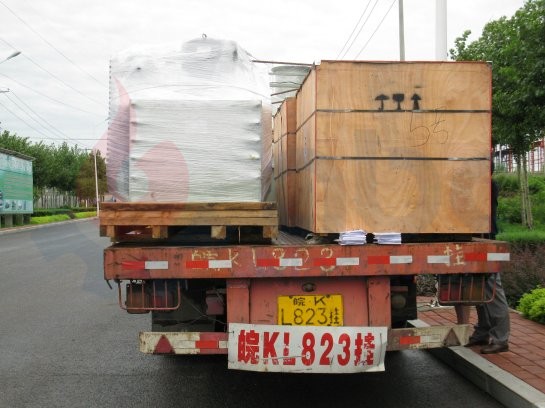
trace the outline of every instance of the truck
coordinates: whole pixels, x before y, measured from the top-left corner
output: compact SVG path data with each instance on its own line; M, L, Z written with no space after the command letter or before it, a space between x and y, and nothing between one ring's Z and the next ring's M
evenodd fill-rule
M255 218L275 219L274 204L240 204L102 203L99 220L103 234L120 240L104 250L104 277L117 283L120 307L130 313L151 313L151 331L140 333L140 351L151 354L228 354L228 368L254 371L332 373L384 370L385 351L455 346L467 343L469 326L465 322L452 326L412 327L410 323L417 318L416 277L425 273L437 276L439 300L446 304L472 304L489 301L484 292L485 281L490 273L499 273L503 263L509 260L508 245L503 242L476 238L466 241L403 243L399 245L339 245L335 243L310 243L301 236L280 231L277 237L268 244L244 243L244 222L256 223ZM222 241L243 238L240 243L205 244L200 224L221 221L236 225L212 226L210 236L225 236ZM182 221L185 229L194 229L182 238L173 235L162 243L146 242L145 237L169 237L168 229L174 229ZM125 242L123 235L134 235Z
M127 74L124 87L133 87L141 99L129 102L118 78L112 88L120 90L120 108L114 106L116 132L115 161L123 176L125 191L122 202L105 202L100 205L100 233L114 242L104 250L104 278L117 284L119 306L130 314L151 313L151 330L139 334L141 352L158 355L226 354L229 369L266 372L341 373L383 371L387 351L465 345L469 336L468 316L461 313L457 325L427 327L418 323L417 279L426 274L436 280L438 303L445 305L469 305L490 302L494 295L485 290L487 279L509 261L508 244L482 238L490 230L491 202L491 69L487 63L423 63L327 61L311 66L291 97L285 99L273 118L262 114L262 103L194 100L202 95L193 93L176 102L177 94L142 96L141 90L157 89L148 85L166 58L131 58L113 63L112 79ZM224 200L238 186L260 181L245 169L243 182L225 173L242 160L237 155L249 145L244 139L236 149L228 137L237 137L260 123L275 122L271 134L264 138L261 154L273 151L276 199ZM230 66L244 53L220 42L222 52L208 51L217 45L204 38L186 46L192 58L171 56L165 69L183 68L193 76L198 63ZM170 139L187 128L193 132L178 151ZM151 179L162 181L169 176L163 196L149 188ZM171 163L183 162L183 172L163 171ZM218 95L207 82L203 88L208 99ZM229 112L227 126L217 120L221 113ZM252 155L248 155L248 168L260 167ZM222 185L223 176L239 184ZM207 132L215 132L212 144L207 141ZM226 154L231 161L221 164L218 160ZM190 163L191 155L198 155L198 164ZM186 180L201 170L203 177ZM214 193L211 186L220 186L222 194ZM157 135L173 127L172 134ZM138 68L126 67L138 60ZM233 129L234 136L222 135Z

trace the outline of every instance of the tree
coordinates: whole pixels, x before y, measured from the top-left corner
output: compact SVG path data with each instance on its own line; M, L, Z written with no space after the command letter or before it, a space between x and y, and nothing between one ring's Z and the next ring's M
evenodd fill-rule
M52 164L53 146L44 144L43 141L35 144L30 145L27 154L34 158L33 165L34 198L41 196L45 188L46 188L52 184L51 169Z
M503 17L486 25L480 38L468 45L469 30L455 40L455 48L450 50L451 57L456 60L483 60L492 62L493 88L493 105L492 110L494 143L509 145L513 152L517 162L521 193L523 223L530 229L534 226L529 198L526 154L537 140L542 137L545 121L545 0L528 0L522 8L518 10L512 18Z
M54 187L63 192L74 192L76 189L76 179L81 166L87 157L84 151L75 146L76 147L70 147L65 141L62 145L55 149L53 153L52 174L51 173L52 180L51 187Z
M28 138L18 136L7 131L0 133L0 147L27 155L33 158L34 199L36 199L42 195L44 189L52 188L64 194L73 195L80 190L86 192L79 198L95 198L94 156L75 146L71 148L66 142L57 147L53 145L46 145L42 142L31 143ZM99 151L97 154L97 166L99 182L99 194L103 195L107 191L106 182L106 164ZM89 178L90 188L93 193L88 193L84 186L84 178Z
M0 136L0 147L16 152L24 154L33 158L33 171L34 197L35 199L40 196L43 189L51 185L50 169L53 149L53 146L48 146L40 142L36 144L29 142L28 138L17 136L17 134L12 134L8 131L4 131Z
M83 200L94 200L96 196L95 162L95 157L93 153L90 153L82 164L76 181L77 190L76 191L79 198ZM105 161L102 157L100 151L96 151L96 164L98 183L98 192L99 196L104 195L107 190L106 171L106 166Z

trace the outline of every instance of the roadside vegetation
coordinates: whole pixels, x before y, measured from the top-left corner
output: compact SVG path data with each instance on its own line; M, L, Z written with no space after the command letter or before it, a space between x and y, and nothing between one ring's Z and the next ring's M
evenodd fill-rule
M77 202L94 203L96 199L96 189L98 184L99 195L103 196L107 189L105 160L98 150L96 156L96 174L97 180L95 180L95 155L87 149L83 149L63 143L59 146L46 144L42 142L34 143L28 138L19 136L4 129L0 134L0 148L20 153L33 158L33 196L35 202L44 197L47 191L54 191L61 195L67 195L75 197Z
M98 196L103 197L107 189L105 160L97 150L96 157L92 151L63 143L59 146L49 145L42 142L34 143L28 138L19 136L4 129L0 134L0 148L23 154L32 158L33 172L33 196L35 204L46 206L63 205L54 202L66 200L54 200L54 196L65 198L69 202L88 207L76 208L35 208L33 214L30 215L30 224L35 225L96 216L95 202L98 187ZM28 215L21 219L13 219L14 225L18 227L20 222L28 223Z
M519 194L520 188L518 177L514 174L501 173L494 176L500 187L500 195L498 205L498 220L500 232L496 238L510 243L511 261L505 266L502 275L502 280L509 303L514 308L518 308L524 295L529 293L537 288L545 287L545 173L530 174L528 179L529 193L529 201L533 216L533 228L529 229L523 225L521 203ZM545 309L543 309L544 315L540 316L532 315L538 319L545 319ZM526 304L530 301L526 300Z
M30 220L30 225L36 225L45 224L76 219L81 219L95 217L97 214L96 209L92 208L72 208L70 209L39 209L35 211Z
M511 242L511 259L502 275L502 280L510 306L520 308L525 317L545 323L545 298L540 288L545 286L545 177L543 173L533 174L528 172L527 155L545 135L545 90L542 82L545 77L545 23L545 0L528 0L511 18L502 17L485 25L479 38L473 42L468 41L471 31L466 31L456 40L454 48L450 50L451 58L458 61L490 61L492 68L492 123L493 143L509 147L517 163L517 174L498 174L494 176L500 186L500 196L498 210L499 232L497 239Z
M518 310L522 312L524 316L530 319L540 323L545 324L545 288L537 288L526 294L521 298L519 303Z

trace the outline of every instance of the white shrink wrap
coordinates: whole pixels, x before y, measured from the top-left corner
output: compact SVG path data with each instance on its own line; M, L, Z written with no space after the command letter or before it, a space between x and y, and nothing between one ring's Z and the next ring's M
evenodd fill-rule
M272 99L271 101L273 108L273 115L281 105L281 104L286 98L295 96L301 85L310 71L311 66L307 65L280 65L272 67L269 73Z
M272 172L271 131L271 108L267 72L257 64L252 63L249 54L232 41L202 38L184 43L179 49L154 48L129 50L112 58L110 70L110 120L108 132L108 184L110 191L117 200L134 202L143 201L174 202L225 202L264 201L270 193Z

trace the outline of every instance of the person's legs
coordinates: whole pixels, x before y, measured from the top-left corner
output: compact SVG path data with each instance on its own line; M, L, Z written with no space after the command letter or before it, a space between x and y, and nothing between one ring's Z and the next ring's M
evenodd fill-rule
M509 308L499 274L491 277L488 281L496 281L496 294L493 302L486 305L487 310L490 318L490 336L493 343L502 344L507 344L509 339L510 331L510 325Z
M474 332L470 337L467 346L480 345L488 345L490 341L490 321L489 314L485 306L486 305L477 305L476 307L478 319L477 323L474 327Z
M454 306L457 318L457 324L467 324L469 323L470 311L470 306L468 306L460 304L457 304Z
M481 349L481 353L495 353L508 350L508 343L510 332L510 325L509 308L499 274L493 274L487 281L487 285L486 289L491 295L495 284L495 296L493 301L484 305L489 321L490 328L489 332L491 343L490 345Z

